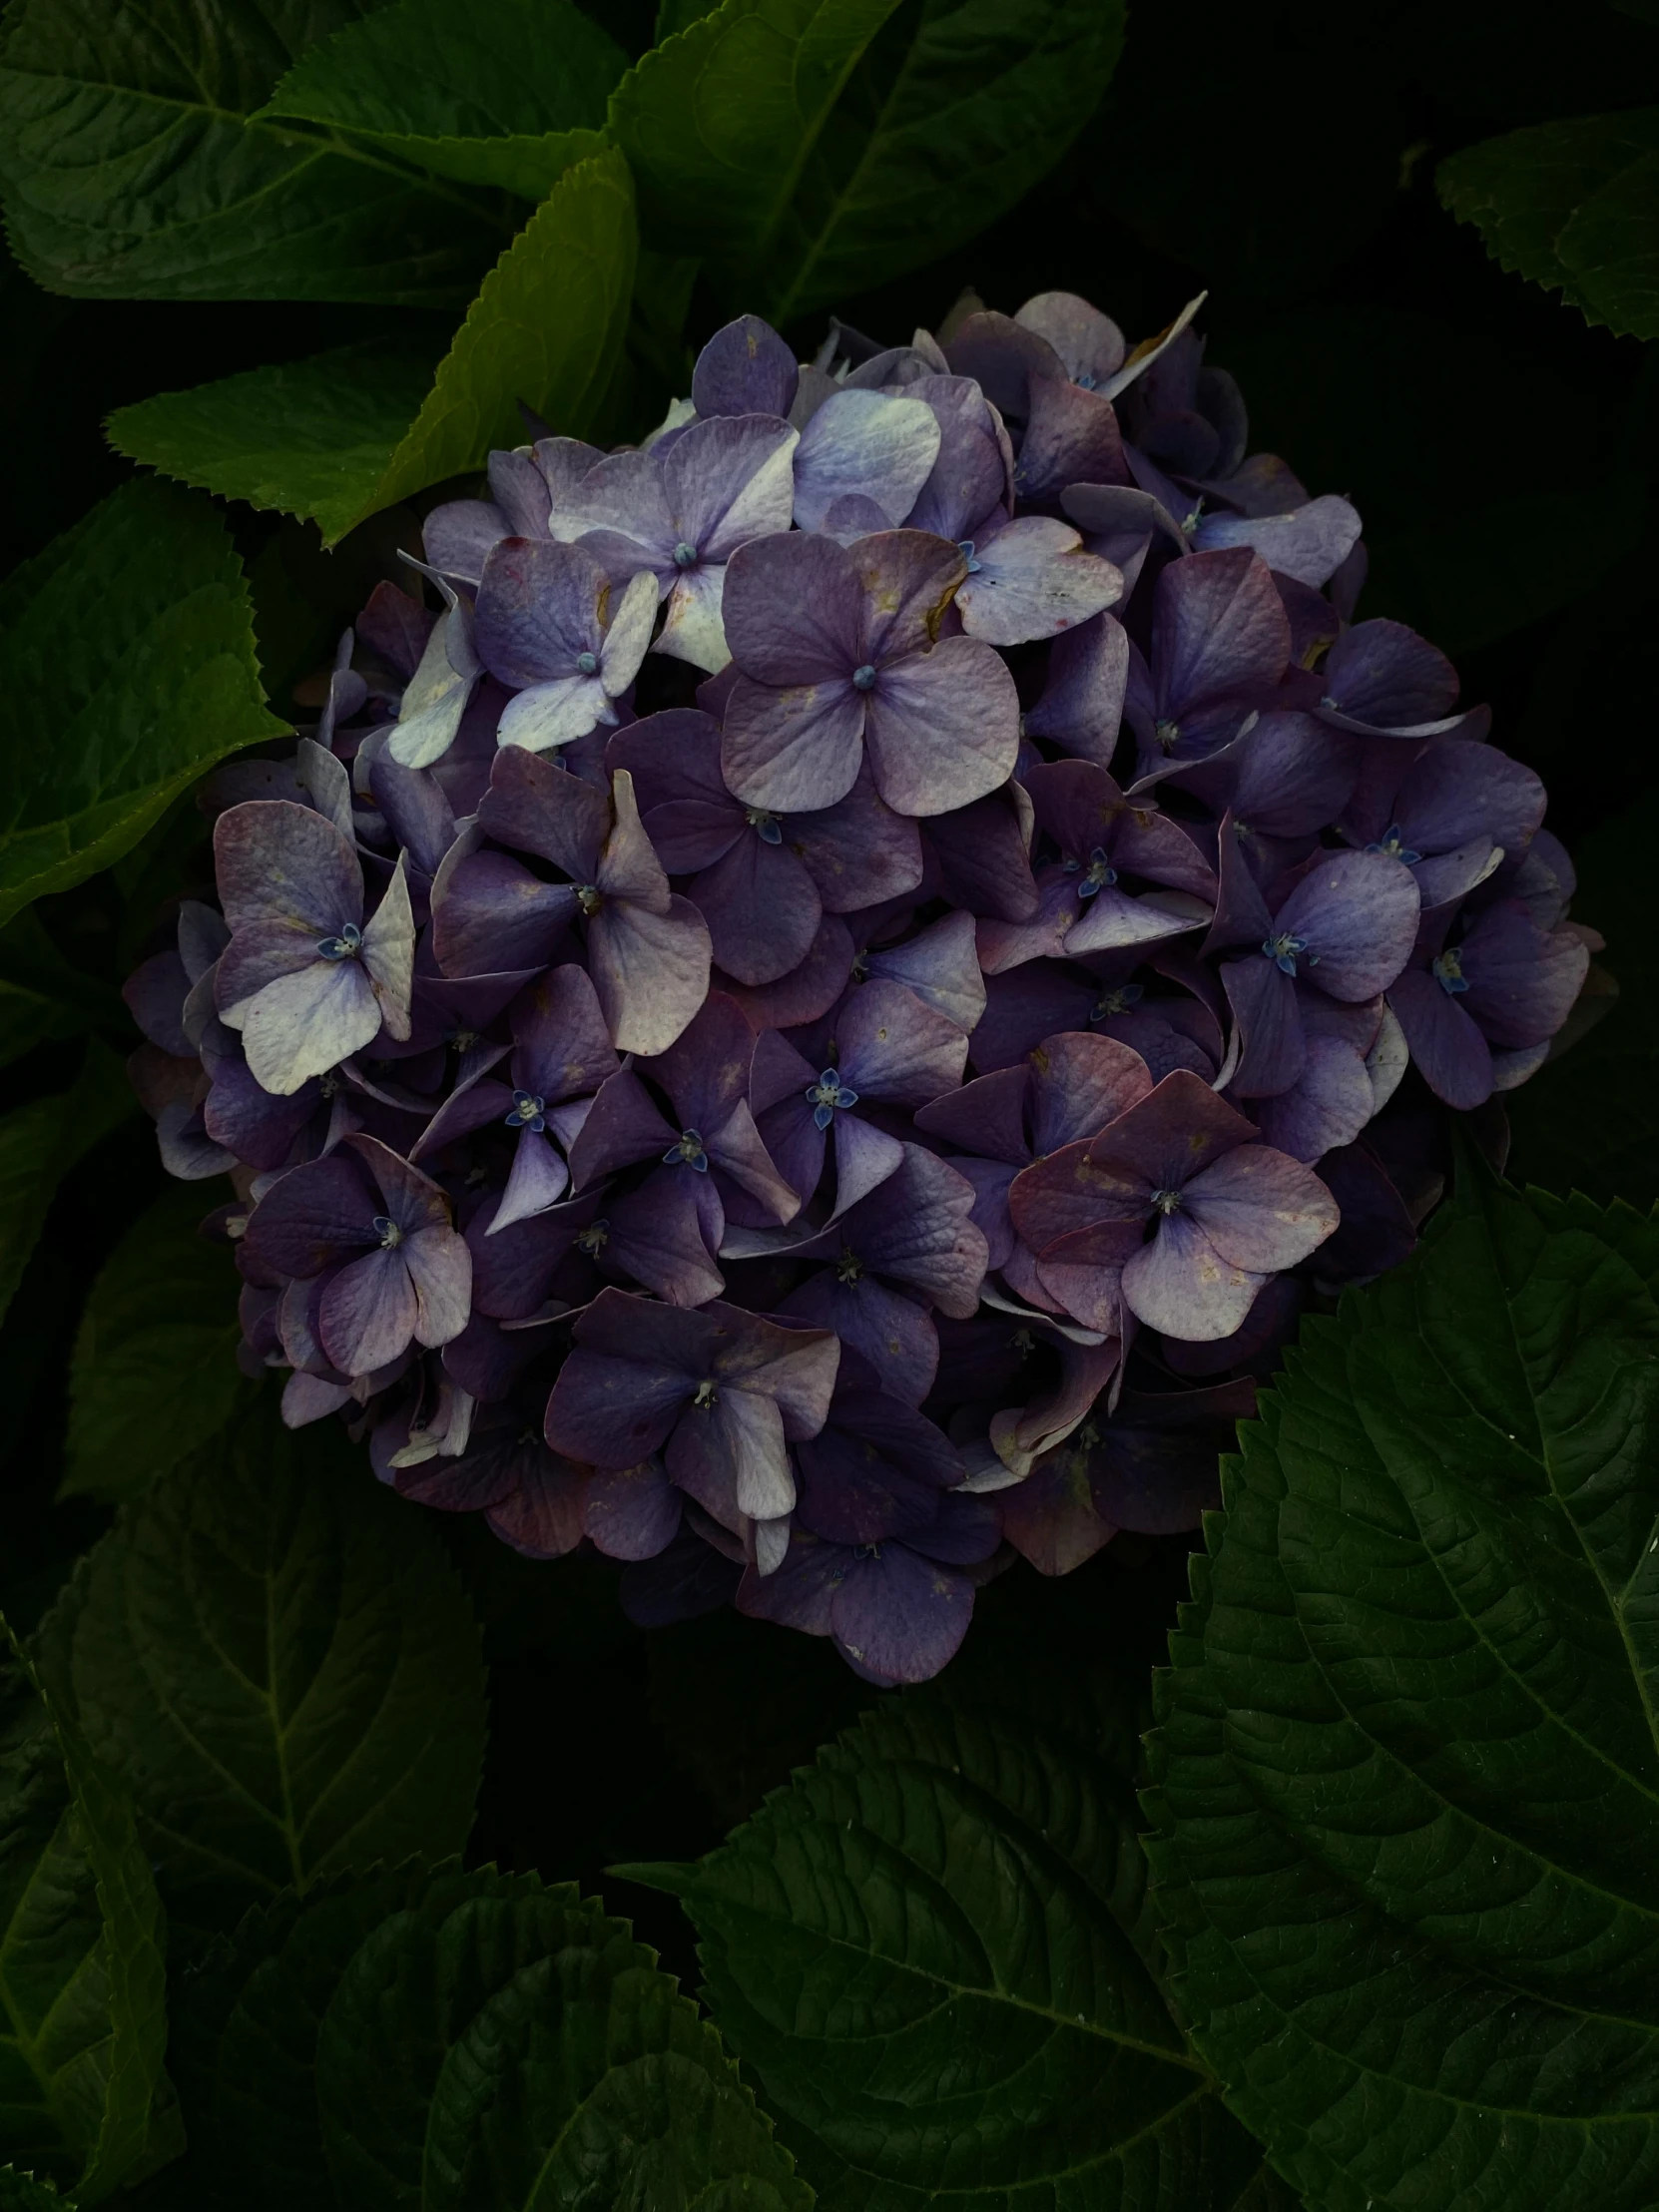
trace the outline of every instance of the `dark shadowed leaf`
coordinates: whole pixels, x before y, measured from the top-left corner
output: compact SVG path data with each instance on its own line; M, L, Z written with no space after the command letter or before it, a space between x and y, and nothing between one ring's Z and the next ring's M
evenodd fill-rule
M462 12L444 0L399 0L310 50L278 84L260 120L289 117L341 131L398 159L464 184L502 187L533 203L543 198L566 167L599 151L608 94L627 66L627 55L602 28L567 0L484 0Z
M604 399L626 327L637 248L628 165L611 149L567 171L488 276L435 375L419 354L398 343L376 341L132 405L112 416L108 434L127 456L222 495L316 519L330 544L365 517L435 482L482 464L490 448L522 441L521 399L567 435L587 430Z
M0 1067L44 1041L62 1041L102 1025L126 1031L129 1017L114 985L91 975L68 959L34 911L24 910L0 931Z
M1659 1228L1630 1211L1517 1193L1484 1177L1441 1216L1415 1259L1311 1327L1233 1463L1159 1691L1148 1808L1162 1833L1152 1849L1185 2011L1235 2110L1321 2212L1426 2205L1547 2212L1572 2204L1633 2212L1659 2201L1659 2028L1653 1961L1659 1941Z
M927 262L961 244L1014 204L1058 159L1099 101L1116 59L1124 20L1117 0L730 0L696 21L676 9L677 33L629 72L612 101L611 126L639 180L645 236L654 247L704 257L730 296L779 320L807 314Z
M13 249L31 275L48 289L93 297L333 299L417 306L460 306L515 225L517 204L417 172L369 146L354 147L336 133L255 117L301 52L374 11L375 0L158 0L144 7L111 7L106 0L15 0L0 36L0 173Z
M124 486L10 578L0 634L0 688L7 706L0 738L0 922L43 893L66 889L127 852L181 791L228 753L282 732L262 701L246 581L222 519L208 503L172 486L144 480Z
M54 2212L54 2208L75 2212L74 2200L62 2196L48 2178L9 2165L0 2169L0 2212Z
M723 2033L755 2075L826 2212L1216 2212L1241 2205L1261 2155L1224 2110L1164 2001L1133 1788L1142 1703L1128 1676L970 1648L937 1683L881 1702L718 1850L693 1868L617 1870L678 1891L699 1932L709 2001Z
M75 2186L78 2201L90 2207L146 2167L167 2035L163 1920L152 1875L136 1835L131 1807L90 1755L74 1724L49 1704L7 1626L0 1620L0 2147L23 2171ZM0 2174L0 2205L53 2201L39 2189L33 2197Z
M49 1681L74 1698L90 1742L129 1786L174 1919L192 1929L229 1925L250 1901L415 1852L458 1852L471 1825L485 1727L478 1629L459 1585L418 1511L376 1484L361 1454L332 1422L288 1433L267 1401L123 1510L41 1630Z
M1443 161L1436 176L1441 200L1456 218L1474 225L1500 266L1560 293L1592 323L1645 338L1659 334L1659 106L1543 124L1473 146Z
M805 2212L813 2201L709 2026L623 1924L567 1888L545 1889L536 1877L414 1866L353 1886L327 1885L302 1902L287 1896L251 1915L187 1984L180 2035L184 2092L192 2133L225 2185L272 2212L334 2202L360 2212L540 2211L544 2208Z
M71 1090L29 1103L0 1118L0 1317L4 1316L42 1231L58 1184L83 1155L138 1108L119 1057L95 1039L87 1046L81 1074Z
M62 1494L83 1493L114 1501L136 1495L223 1429L252 1392L235 1357L242 1335L238 1314L239 1276L231 1246L199 1234L209 1195L199 1183L173 1185L128 1230L92 1285L74 1348L70 1374L69 1431Z

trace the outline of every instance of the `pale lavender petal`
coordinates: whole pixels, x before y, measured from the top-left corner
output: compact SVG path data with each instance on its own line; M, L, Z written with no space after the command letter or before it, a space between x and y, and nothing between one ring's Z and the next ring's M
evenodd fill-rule
M380 1249L342 1267L323 1290L318 1309L318 1331L322 1348L331 1364L343 1375L357 1378L392 1363L414 1338L419 1305L403 1251Z
M1258 552L1271 569L1314 587L1324 586L1360 540L1362 525L1358 511L1342 497L1328 494L1290 512L1260 519L1214 511L1202 516L1192 541L1199 550L1248 546Z
M693 373L691 396L699 416L787 415L796 395L800 372L792 350L767 321L747 313L722 327L702 348Z
M1122 368L1127 348L1124 336L1117 323L1077 295L1066 291L1049 291L1032 296L1017 310L1014 321L1046 338L1071 380L1095 389Z
M1262 1274L1279 1273L1300 1263L1335 1230L1340 1216L1334 1199L1312 1168L1264 1144L1239 1146L1185 1185L1180 1204L1227 1263Z
M1348 1001L1371 999L1388 987L1410 956L1420 910L1417 887L1406 866L1382 852L1337 852L1322 858L1298 885L1275 918L1275 930L1305 937L1319 964L1308 969L1310 979L1331 996Z
M491 1218L490 1233L495 1234L546 1210L563 1197L571 1179L565 1160L544 1136L522 1126L519 1132L513 1163L503 1195Z
M360 867L353 846L329 821L308 807L289 801L250 801L221 815L213 828L217 885L226 920L233 931L260 922L301 923L325 936L362 921L363 893Z
M866 696L851 685L849 673L788 688L778 688L743 679L736 684L728 704L723 733L722 760L725 783L740 801L776 813L801 813L833 806L850 792L859 774L866 717Z
M711 963L710 933L702 916L689 900L674 894L665 913L655 913L633 900L619 899L604 903L588 922L589 966L612 1039L619 1051L649 1054L665 1051L688 1025L708 993Z
M1257 1117L1265 1142L1299 1161L1315 1163L1327 1152L1353 1142L1376 1114L1376 1096L1364 1054L1342 1038L1311 1034L1306 1037L1306 1060L1301 1074L1290 1088L1262 1099Z
M903 985L925 1006L949 1020L964 1035L971 1034L984 1010L987 995L977 956L975 924L971 915L959 912L945 915L905 941L865 954L866 974Z
M860 539L849 555L863 589L858 660L881 666L901 657L925 652L938 635L940 622L966 572L966 557L955 543L916 529L894 529Z
M992 647L969 637L943 637L930 651L884 667L864 699L864 740L879 796L898 813L916 817L939 816L993 793L1012 774L1019 748L1019 699L1009 670Z
M852 555L832 541L809 532L793 532L749 543L729 563L722 613L728 644L744 675L769 686L818 686L848 678L859 663L862 589Z
M715 674L729 665L731 657L723 626L722 612L726 567L703 564L686 570L674 583L667 599L664 625L655 642L655 651Z
M410 1006L413 983L415 928L403 860L400 856L378 905L363 930L360 958L378 1001L387 1034L395 1040L407 1040L411 1032Z
M499 506L490 501L461 500L444 503L431 510L421 527L427 563L446 575L475 586L480 580L486 558L496 543L513 533L507 518Z
M350 957L331 961L315 960L300 971L271 982L250 999L223 1011L227 1023L240 1029L250 1071L260 1086L277 1096L288 1096L372 1042L382 1027L382 1007L360 962Z
M1142 1323L1182 1342L1208 1342L1232 1335L1243 1323L1267 1277L1232 1266L1220 1257L1196 1222L1179 1211L1160 1221L1154 1240L1137 1251L1123 1269L1123 1294L1129 1308Z
M1083 550L1078 532L1050 517L1025 516L997 530L969 556L968 572L955 597L967 633L1001 647L1054 637L1097 616L1123 596L1123 576L1111 563Z
M430 1348L440 1347L462 1334L469 1316L472 1277L471 1254L463 1236L448 1226L422 1230L406 1239L400 1250L417 1299L417 1316L413 1331L418 1342Z
M745 542L789 530L794 502L794 466L799 434L786 424L759 412L739 417L719 417L691 425L663 461L664 485L681 543L690 544L705 562L725 563Z
M892 526L901 523L915 502L938 456L941 430L933 411L917 399L866 390L841 390L829 397L808 422L795 457L795 518L804 531L818 531L835 498L860 493L876 502Z
M671 571L677 534L664 482L663 463L657 454L626 450L606 455L555 497L548 525L556 539L573 540L587 536L601 540L597 554L602 563L619 556L627 574L639 566L652 565ZM601 534L627 541L625 545L604 544ZM588 547L587 558L594 558L594 547Z

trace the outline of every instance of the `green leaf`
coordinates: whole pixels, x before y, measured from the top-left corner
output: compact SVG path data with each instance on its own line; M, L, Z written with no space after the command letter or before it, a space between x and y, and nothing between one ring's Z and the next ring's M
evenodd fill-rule
M1232 1464L1159 1691L1148 1808L1162 1833L1153 1856L1193 2041L1226 2082L1229 2102L1319 2212L1434 2206L1541 2212L1578 2204L1628 2212L1659 2202L1659 2052L1652 1964L1659 1938L1659 1465L1650 1443L1659 1406L1659 1226L1631 1211L1514 1192L1481 1171L1476 1189L1442 1212L1414 1260L1310 1328Z
M135 1496L226 1427L252 1392L238 1366L240 1279L231 1247L199 1234L206 1203L200 1184L176 1184L146 1211L121 1240L92 1286L72 1355L67 1459L60 1495L86 1494L113 1501Z
M626 330L637 244L630 179L622 157L609 149L567 171L489 276L434 376L419 354L394 341L348 347L279 369L264 369L118 410L107 425L112 442L129 457L216 493L317 519L326 543L334 543L363 518L426 486L482 464L491 447L521 443L520 399L569 434L581 434L601 406Z
M62 2197L49 2179L8 2166L0 2167L0 2212L52 2212L52 2208L68 2208L68 2212L75 2212L73 2200Z
M637 64L612 98L611 129L637 176L648 245L705 258L730 296L779 320L806 314L900 275L957 247L1014 205L1059 158L1101 98L1121 46L1123 10L1114 0L729 0L688 25Z
M51 1704L8 1627L0 1620L0 2151L76 2188L78 2201L90 2207L144 2168L166 2041L163 1922L155 1885L135 1831L131 1807L91 1757L74 1724Z
M971 1648L938 1683L882 1702L693 1872L665 1870L699 1930L709 2002L724 2035L756 2075L825 2212L1215 2212L1237 2204L1261 2159L1223 2109L1163 1999L1133 1788L1141 1697L1121 1675Z
M266 710L258 675L248 588L223 520L207 503L170 486L144 480L116 492L10 579L0 644L0 689L7 702L0 767L0 923L43 893L68 889L130 849L180 793L225 755L284 730Z
M192 2128L222 2174L272 2211L336 2202L357 2212L452 2212L486 2204L492 2212L558 2206L652 2212L695 2206L714 2212L806 2212L813 2201L709 2026L627 1929L569 1888L544 1888L536 1877L411 1867L301 1902L286 1897L251 1916L188 1988L181 2038L189 2054L183 2079Z
M95 1039L88 1045L80 1076L69 1091L39 1099L0 1118L0 1317L4 1317L42 1230L57 1187L81 1157L138 1108L120 1058Z
M127 1030L129 1019L118 990L68 961L35 912L25 909L0 931L0 1067L8 1064L42 1042L67 1040L102 1025Z
M0 175L13 251L47 289L91 297L353 299L387 305L459 307L517 220L516 203L415 172L383 152L314 126L254 118L307 47L372 13L380 0L159 0L142 7L110 7L105 0L14 0L0 37Z
M396 0L375 15L309 50L278 85L261 118L290 117L346 132L384 152L461 183L503 187L534 203L544 198L565 168L600 151L608 93L627 67L627 55L604 30L567 0L489 0L462 13L447 0Z
M1436 181L1442 202L1457 219L1474 225L1501 267L1560 293L1592 323L1645 338L1659 335L1659 106L1538 125L1478 144L1441 162Z
M290 1434L266 1402L122 1510L40 1632L51 1683L73 1697L92 1745L128 1783L174 1919L194 1929L228 1925L251 1901L420 1851L458 1852L471 1827L485 1728L479 1636L469 1605L420 1512L374 1481L362 1454L332 1422Z

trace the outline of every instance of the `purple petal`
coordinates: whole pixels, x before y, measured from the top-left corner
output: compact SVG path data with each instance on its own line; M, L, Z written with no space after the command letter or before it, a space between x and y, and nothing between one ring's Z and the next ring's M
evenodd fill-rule
M680 542L692 545L706 563L725 563L746 542L789 530L794 496L794 465L799 435L786 424L762 412L735 418L723 416L693 424L663 461L663 477Z
M715 975L716 986L735 998L758 1031L791 1028L820 1019L842 995L850 976L854 949L845 924L834 913L826 913L808 955L797 968L768 986L745 987L724 975Z
M604 640L599 607L609 584L606 571L585 547L512 536L492 549L484 568L477 601L476 644L480 658L491 673L515 690L576 675L579 655L597 653Z
M867 703L845 675L781 690L741 679L729 700L723 734L722 767L726 784L742 801L775 813L799 813L832 806L847 795L859 775Z
M1041 697L1025 714L1025 729L1032 735L1048 738L1067 752L1109 769L1118 742L1128 670L1129 640L1120 623L1109 613L1103 613L1056 638L1050 650L1047 680Z
M940 425L932 410L918 399L866 390L839 390L823 402L803 431L795 463L795 518L804 531L819 531L830 506L839 497L859 494L873 500L893 527L905 520L932 469L940 448Z
M256 1207L241 1247L248 1263L278 1276L308 1281L342 1253L378 1244L379 1234L371 1226L380 1205L377 1190L355 1154L338 1152L295 1168L272 1185Z
M1080 1139L1094 1136L1149 1093L1153 1083L1141 1055L1114 1039L1082 1032L1067 1032L1046 1037L1031 1054L1031 1150L1040 1158Z
M518 1489L486 1513L492 1531L518 1551L535 1558L559 1557L574 1549L582 1536L586 1481L585 1470L549 1455L542 1455L523 1466Z
M926 651L939 633L940 622L966 572L966 558L957 544L917 529L896 529L862 538L850 555L863 592L858 660L881 666Z
M1360 724L1382 730L1415 728L1450 716L1459 693L1456 673L1445 656L1405 626L1392 621L1375 620L1350 627L1332 648L1324 672L1325 694L1338 711Z
M1078 532L1049 517L1027 516L1006 525L976 547L966 577L955 597L967 633L1003 647L1057 636L1097 616L1123 596L1123 575L1110 563L1082 550Z
M493 501L460 500L444 503L431 510L421 527L427 563L444 574L474 586L479 582L490 550L511 532L507 517Z
M829 1238L867 1269L911 1287L948 1315L966 1320L976 1312L987 1263L985 1240L970 1220L976 1196L973 1186L944 1161L916 1145L904 1145L902 1165L874 1193L848 1212Z
M852 1283L839 1283L833 1270L826 1269L804 1281L780 1308L785 1315L831 1330L840 1343L860 1354L877 1376L882 1389L908 1407L918 1406L930 1391L938 1360L938 1340L932 1321L920 1305L867 1275Z
M1306 1037L1306 1060L1299 1078L1283 1092L1262 1098L1257 1117L1266 1143L1300 1161L1314 1163L1332 1149L1353 1143L1377 1112L1376 1095L1364 1054L1344 1039L1309 1032Z
M1351 1002L1373 998L1389 986L1411 953L1419 912L1418 891L1407 867L1382 852L1338 852L1326 856L1305 876L1275 917L1275 933L1287 932L1306 938L1319 963L1309 968L1309 979L1331 996Z
M382 1027L382 1008L360 960L345 957L334 961L315 960L303 969L271 982L238 1006L223 1009L228 1025L240 1029L249 1069L262 1087L277 1096L288 1096L372 1042Z
M855 989L836 1019L837 1065L849 1087L866 1097L914 1107L923 1105L960 1082L968 1047L958 1024L924 1004L901 984L876 978Z
M362 875L353 847L333 824L310 808L288 801L251 801L222 813L213 829L216 876L225 918L233 931L264 921L302 925L319 936L336 934L347 925L360 925L363 913Z
M338 1371L352 1378L368 1374L396 1360L414 1338L418 1311L416 1292L403 1251L381 1249L349 1263L333 1277L322 1293L318 1311L318 1336L327 1358Z
M845 798L828 808L788 819L786 837L812 875L824 907L830 912L845 912L880 903L914 889L922 880L923 864L919 831L912 821L893 812L878 796L865 766Z
M667 913L656 913L629 899L604 903L588 924L588 955L593 981L612 1037L619 1051L650 1054L666 1050L692 1019L708 992L711 961L710 935L702 916L688 899L672 896Z
M1012 455L1007 433L975 382L966 377L934 374L911 388L907 396L921 400L934 414L940 429L939 451L931 473L904 519L913 528L928 531L955 542L972 535L999 507L1005 511L1012 503Z
M1155 1086L1151 1093L1120 1117L1090 1148L1091 1168L1130 1182L1138 1180L1149 1190L1177 1190L1239 1144L1257 1141L1254 1126L1193 1073L1180 1069Z
M481 972L494 961L511 968L539 969L551 957L579 909L576 893L569 885L545 883L521 862L503 852L483 851L462 858L450 872L434 904L433 945L438 960L449 974L460 976Z
M724 1222L719 1198L706 1179L689 1169L660 1168L633 1193L607 1201L608 1240L603 1260L674 1306L699 1307L721 1296L726 1284L711 1254L719 1248Z
M866 974L903 985L925 1006L944 1016L966 1036L972 1032L985 1009L985 986L977 958L975 925L970 914L949 913L904 941L865 954Z
M937 1674L952 1658L966 1635L973 1609L974 1585L966 1575L922 1558L898 1542L877 1547L874 1556L856 1560L830 1599L831 1632L837 1647L866 1679L885 1685L923 1682Z
M651 1559L663 1551L679 1531L682 1517L682 1494L671 1484L660 1460L653 1458L633 1468L595 1470L587 1482L583 1512L583 1529L604 1556L629 1560Z
M791 347L759 316L746 314L725 325L711 337L698 356L690 394L699 416L787 415L794 401L800 373Z
M1159 577L1154 598L1152 646L1164 713L1177 723L1202 705L1228 696L1270 688L1278 682L1289 659L1290 627L1267 565L1251 551L1240 549L1195 555L1166 568Z
M744 985L770 983L799 965L810 953L824 914L817 887L801 857L787 843L772 844L747 827L725 855L697 875L690 887L692 899L708 923L715 962Z
M1297 982L1279 968L1274 959L1258 953L1223 965L1220 974L1238 1026L1242 1052L1230 1087L1241 1097L1270 1097L1290 1090L1303 1076L1307 1062L1307 1047Z
M1131 1311L1146 1325L1182 1341L1205 1342L1231 1335L1241 1326L1266 1278L1224 1262L1195 1221L1180 1211L1160 1220L1154 1240L1134 1254L1123 1269L1123 1295Z
M1328 494L1287 513L1264 518L1218 513L1203 515L1192 540L1197 549L1249 547L1257 551L1272 569L1315 588L1324 586L1359 542L1362 528L1360 515L1346 499Z
M1218 1254L1230 1265L1264 1274L1283 1271L1300 1263L1337 1228L1338 1210L1328 1190L1309 1167L1264 1144L1237 1147L1187 1184L1182 1194L1182 1209L1196 1222Z
M744 676L771 687L819 686L849 678L859 661L859 628L863 593L853 555L830 540L806 532L792 532L753 542L734 555L728 567L723 615L728 644Z
M418 1342L430 1348L441 1346L462 1334L469 1316L472 1273L470 1251L463 1237L451 1227L427 1228L406 1239L400 1250L417 1299L417 1316L413 1331Z
M1052 290L1032 296L1016 311L1015 322L1047 340L1071 381L1095 388L1122 367L1127 349L1123 333L1115 322L1076 294Z
M603 1012L590 977L582 968L568 963L550 971L520 996L514 1012L514 1077L520 1086L552 1103L593 1092L620 1066L607 1032Z
M1411 1059L1435 1095L1452 1108L1466 1111L1483 1104L1492 1092L1492 1060L1486 1039L1459 999L1446 992L1432 975L1420 968L1407 968L1390 986L1387 998L1408 1043Z
M795 1485L780 1408L770 1395L722 1383L712 1402L687 1409L667 1447L666 1460L671 1478L725 1526L737 1528L739 1516L770 1520L788 1512L795 1502Z
M543 1135L521 1127L507 1184L491 1220L491 1233L498 1233L550 1208L564 1196L571 1178L565 1161Z
M547 1405L545 1431L550 1449L596 1467L635 1465L663 1447L694 1392L696 1382L675 1370L589 1351L579 1344L566 1356Z
M597 878L604 846L613 822L607 797L557 765L516 747L498 750L491 772L490 787L477 806L479 826L500 843L547 858L575 883L593 883ZM476 965L517 965L521 962L503 959Z
M992 647L968 637L945 637L931 649L883 668L865 699L864 739L879 796L899 814L926 817L953 811L989 794L1008 779L1017 760L1019 741L1019 699L1007 667Z
M1115 409L1103 394L1084 389L1066 379L1034 376L1029 386L1029 408L1014 478L1017 495L1026 502L1055 502L1068 486L1083 483L1108 484L1126 482L1128 473Z
M929 819L924 843L936 861L944 892L956 904L974 913L1011 921L1029 917L1037 910L1040 895L1027 858L1031 831L1029 804L1023 801L1017 786L1009 786L973 804Z

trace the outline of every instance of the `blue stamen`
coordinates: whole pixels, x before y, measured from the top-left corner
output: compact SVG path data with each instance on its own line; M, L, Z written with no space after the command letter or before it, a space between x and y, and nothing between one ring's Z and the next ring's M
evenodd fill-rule
M688 1128L682 1132L681 1138L662 1156L662 1164L672 1166L686 1163L698 1173L708 1173L709 1163L700 1135L696 1130Z
M545 1103L543 1099L520 1089L513 1092L513 1109L505 1118L506 1125L530 1130L538 1134L545 1132Z
M777 846L783 843L783 830L777 816L767 810L751 808L747 812L747 821L761 838L770 845Z
M1399 826L1395 823L1387 829L1382 839L1367 845L1366 851L1382 853L1397 859L1407 866L1416 864L1422 857L1421 852L1404 846Z
M372 1227L379 1237L382 1249L392 1250L399 1246L403 1240L403 1231L390 1217L383 1215L373 1217Z
M1469 979L1463 975L1460 963L1460 947L1448 947L1431 962L1431 973L1444 991L1450 995L1462 994L1470 988Z
M335 961L356 956L361 949L362 937L360 929L355 924L349 924L336 936L330 936L319 939L317 943L317 952L323 958Z
M673 559L676 566L684 571L697 564L699 556L696 547L684 541L676 542L673 552Z
M1089 1017L1090 1022L1103 1020L1120 1013L1138 1003L1144 995L1144 987L1138 984L1130 983L1104 994L1091 1009Z
M1263 940L1261 948L1263 954L1273 959L1281 971L1293 978L1298 974L1298 958L1305 955L1307 965L1311 967L1318 964L1320 956L1317 951L1310 950L1308 939L1287 931Z
M969 575L981 573L982 565L975 556L975 542L970 539L958 540L958 549L963 555L966 561L967 572Z
M597 655L591 651L585 651L578 655L575 663L578 673L590 678L599 672L600 663Z
M1080 900L1092 899L1102 888L1116 884L1117 876L1103 847L1096 846L1090 854L1090 865L1077 886L1077 894Z
M872 664L863 664L854 671L851 678L852 686L861 692L868 692L875 683L877 671Z
M814 1106L815 1126L822 1131L828 1129L837 1108L847 1108L858 1103L858 1093L842 1086L834 1068L828 1068L822 1071L819 1081L805 1092L806 1099Z

